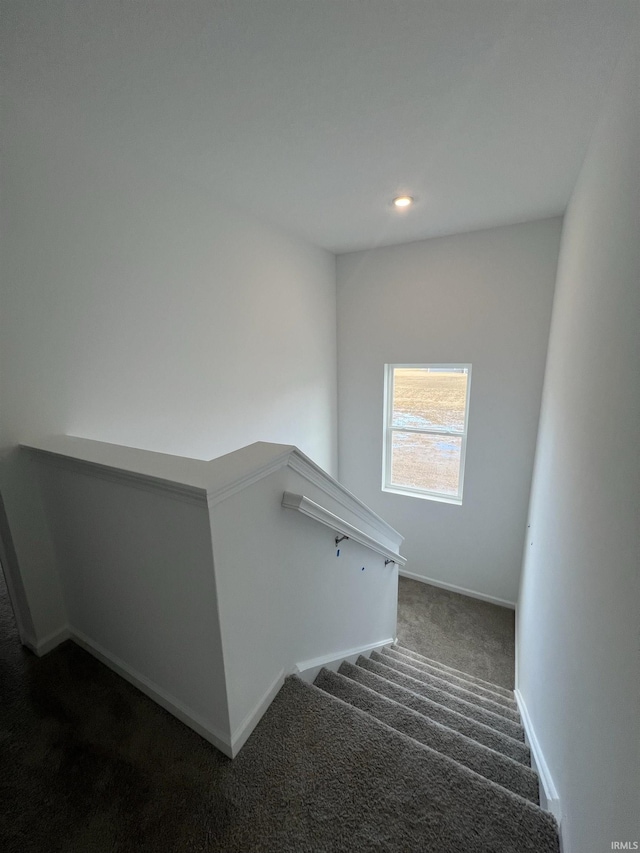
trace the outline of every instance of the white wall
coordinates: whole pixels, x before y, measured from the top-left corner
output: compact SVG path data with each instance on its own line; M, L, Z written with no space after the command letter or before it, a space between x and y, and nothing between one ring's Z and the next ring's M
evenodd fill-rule
M284 490L304 495L360 529L367 527L353 512L300 474L286 467L213 507L211 512L212 532L225 668L230 674L228 686L229 714L232 735L241 727L243 717L252 709L280 671L294 672L297 664L320 658L332 659L342 657L355 648L363 649L395 640L396 635L398 574L396 564L385 565L385 557L354 541L341 542L339 557L335 544L335 531L295 511L281 507Z
M511 603L516 599L561 227L560 220L555 219L351 254L338 257L339 469L341 481L405 535L406 572ZM381 492L383 369L384 363L431 363L471 362L473 366L463 505L458 506Z
M6 452L0 452L0 491L5 509L8 529L0 529L3 539L1 552L4 556L2 568L5 574L22 642L33 649L44 648L66 622L66 615L63 594L55 564L55 555L40 491L37 482L37 473L32 460L17 448Z
M112 665L166 701L170 710L177 707L213 735L217 746L229 741L229 725L209 518L206 495L198 499L155 487L142 480L62 462L45 458L36 461L40 472L44 502L55 548L71 634Z
M124 162L113 147L98 150L85 144L81 133L70 133L55 104L8 87L4 88L2 180L2 289L0 311L0 448L9 448L27 437L63 433L208 460L260 439L295 444L331 473L337 468L336 404L335 257L245 215L195 185L190 185L154 168L152 156ZM0 469L0 483L38 642L60 621L61 603L39 500L24 478Z
M618 70L565 219L530 509L531 534L526 549L518 613L518 682L560 799L566 853L597 853L610 849L613 841L640 842L640 657L638 645L638 615L640 611L640 434L640 332L640 114L638 98L639 64L638 29Z
M294 447L260 442L208 463L70 437L54 437L25 452L38 474L66 606L66 618L49 644L49 648L70 636L228 754L237 753L281 685L285 674L317 664L318 659L330 661L392 642L396 635L397 565L351 538L336 552L334 518L328 526L282 506L284 491L303 494L396 553L401 537Z
M1 330L3 399L0 446L15 444L27 434L62 433L208 459L260 439L295 444L331 472L336 466L335 266L333 256L245 215L200 188L158 171L142 151L136 163L119 159L117 150L91 149L51 116L52 106L38 108L9 91L6 113L3 187L6 212Z

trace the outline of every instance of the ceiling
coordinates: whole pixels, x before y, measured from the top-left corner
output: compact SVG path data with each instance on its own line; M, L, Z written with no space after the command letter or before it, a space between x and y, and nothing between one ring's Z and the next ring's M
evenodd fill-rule
M232 203L336 253L555 215L565 209L597 117L599 106L637 8L636 0L202 0L2 0L1 68L6 90L42 120L64 128L69 140L142 163L201 187L215 204ZM416 204L402 214L391 209L391 198L402 191L414 195Z

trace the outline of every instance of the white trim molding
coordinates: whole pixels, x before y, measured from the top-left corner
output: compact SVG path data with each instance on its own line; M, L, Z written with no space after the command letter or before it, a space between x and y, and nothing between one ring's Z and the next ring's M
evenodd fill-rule
M311 683L323 667L336 671L344 660L354 662L361 655L368 657L374 650L391 645L397 642L397 638L392 637L372 644L364 645L359 647L347 649L339 653L333 653L313 659L300 662L296 664L296 674L305 681Z
M524 728L527 742L530 748L533 769L538 773L540 788L540 804L542 808L553 814L560 826L561 819L561 805L559 796L535 732L524 698L517 687L514 693Z
M41 658L63 642L70 639L83 649L146 695L230 758L235 758L284 683L285 673L281 670L259 701L230 737L221 732L163 689L108 651L83 632L73 628L66 626L36 643L32 637L24 638L23 644Z
M474 598L514 610L516 609L516 603L479 592L430 578L419 575L400 569L399 574L403 577L467 596Z
M215 482L208 488L207 502L209 509L265 478L271 474L287 465L290 457L295 448L291 446L272 445L275 454L268 457L266 461L244 471L240 469L239 475L232 473L231 479L227 481L225 476L220 477L222 484ZM259 442L234 453L213 460L209 463L214 471L218 460L222 463L227 459L231 460L233 456L240 456L243 451L260 446L270 447L269 443ZM283 452L276 452L278 447Z
M284 683L285 677L284 669L280 671L256 705L246 716L240 725L232 732L230 746L230 757L235 758L272 702Z
M39 657L43 657L72 636L69 627L66 625L50 633L43 638L39 640L28 634L21 635L21 640L22 644Z
M51 464L151 491L161 491L176 499L196 503L205 501L210 508L284 467L289 467L363 521L374 527L391 546L399 548L405 538L295 446L263 442L258 442L212 460L198 460L66 435L56 435L21 442L20 446Z
M283 495L282 506L288 509L296 510L349 539L358 542L373 551L385 557L386 561L395 563L399 566L405 566L406 558L388 548L382 543L347 522L341 518L305 496L285 491Z
M322 469L314 463L294 446L287 463L290 468L300 474L319 488L326 494L346 509L352 512L362 520L377 527L386 537L399 548L404 540L403 536L340 483L332 478Z
M177 699L166 692L153 682L108 651L82 632L70 627L69 632L70 638L86 651L135 687L229 757L233 757L230 737L217 729Z

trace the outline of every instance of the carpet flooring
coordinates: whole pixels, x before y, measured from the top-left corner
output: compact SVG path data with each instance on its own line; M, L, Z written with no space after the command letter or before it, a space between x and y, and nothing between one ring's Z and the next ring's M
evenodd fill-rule
M379 653L386 663L366 662L379 673L345 663L338 674L322 671L316 687L291 676L237 758L232 762L118 676L69 641L39 660L20 645L0 572L0 849L5 853L174 853L207 851L295 853L299 851L397 851L494 853L558 853L555 821L537 806L536 778L530 768L528 750L515 728L508 735L500 726L517 727L507 690L482 680L485 669L467 676L433 660L440 650L430 646L430 661L403 647ZM449 683L457 710L428 697L421 690L446 692ZM484 722L460 712L468 706L483 718ZM394 681L379 674L383 668L396 673Z
M346 666L342 671L336 673L325 670L316 678L315 684L335 696L364 711L384 723L464 765L482 776L535 803L539 803L538 781L537 774L527 765L515 760L433 720L428 717L349 678L349 670Z
M475 599L406 578L399 579L398 602L398 641L406 647L449 666L513 691L515 663L515 616L513 610Z

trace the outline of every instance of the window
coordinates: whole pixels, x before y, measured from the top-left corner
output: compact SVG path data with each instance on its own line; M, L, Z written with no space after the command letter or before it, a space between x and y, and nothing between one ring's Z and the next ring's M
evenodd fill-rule
M460 504L462 500L464 465L466 447L471 368L470 364L385 365L385 411L383 453L383 491Z

